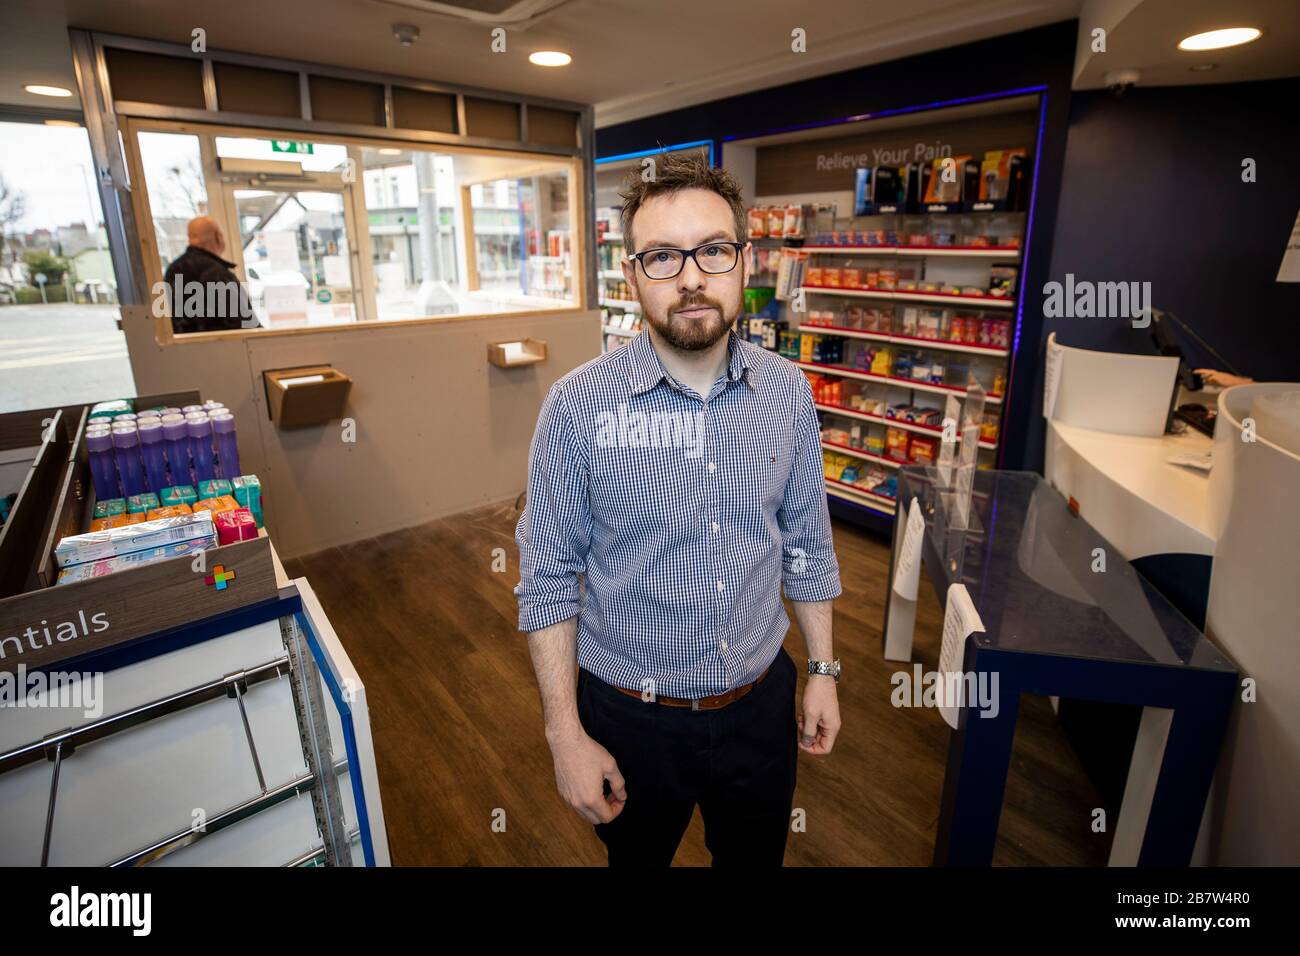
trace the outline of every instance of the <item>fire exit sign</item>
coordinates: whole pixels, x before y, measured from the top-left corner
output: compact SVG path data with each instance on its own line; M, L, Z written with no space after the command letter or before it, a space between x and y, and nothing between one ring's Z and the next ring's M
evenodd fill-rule
M271 140L271 147L273 152L303 154L313 154L313 144L307 142L303 142L276 140Z

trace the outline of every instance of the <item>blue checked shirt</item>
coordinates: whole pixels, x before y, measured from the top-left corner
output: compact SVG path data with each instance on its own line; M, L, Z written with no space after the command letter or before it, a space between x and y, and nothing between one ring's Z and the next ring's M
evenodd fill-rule
M825 496L819 426L808 381L795 365L730 333L728 366L704 399L665 371L645 331L627 344L570 372L552 386L543 404L531 448L527 503L516 528L522 578L516 588L520 631L534 632L577 615L577 663L611 685L689 699L718 694L756 679L777 655L790 624L780 595L806 602L832 599L842 593Z

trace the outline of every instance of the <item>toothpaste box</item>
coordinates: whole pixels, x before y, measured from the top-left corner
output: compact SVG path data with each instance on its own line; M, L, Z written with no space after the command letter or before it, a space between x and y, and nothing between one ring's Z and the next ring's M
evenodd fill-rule
M136 524L64 537L56 546L54 553L56 562L60 568L154 549L181 542L196 541L206 542L206 547L215 546L216 534L211 512L202 511L192 514L163 518Z
M166 559L188 555L207 549L211 544L201 539L188 540L133 553L69 566L60 570L56 584L61 585L102 576L126 569Z

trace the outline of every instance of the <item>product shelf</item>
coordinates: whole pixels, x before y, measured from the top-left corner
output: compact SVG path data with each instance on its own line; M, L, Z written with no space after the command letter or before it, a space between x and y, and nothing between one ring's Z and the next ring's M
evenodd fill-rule
M857 410L837 405L815 402L815 407L820 410L870 422L879 423L889 426L926 435L942 435L942 428L909 422ZM981 439L978 446L982 449L993 449L997 448L997 443Z
M1005 260L1021 258L1022 250L1018 247L896 246L803 246L802 251L818 254L858 255L888 257L892 256L915 257L957 257Z
M827 441L823 439L821 443L824 449L837 453L841 453L866 460L879 465L896 469L907 463L868 452L858 448L834 442Z
M796 365L807 370L860 380L885 383L893 386L938 394L963 396L967 393L965 388L933 384L900 377L885 375L838 366L812 362L796 361ZM1001 404L1002 397L988 394L985 399L987 404Z
M830 478L825 478L827 494L860 504L866 504L885 514L890 515L894 514L896 509L895 499L852 485Z
M634 300L626 300L606 299L602 298L599 306L608 308L612 307L634 312L641 311L640 303Z
M802 332L831 335L892 343L901 345L999 357L1009 356L1009 350L995 347L964 344L938 339L933 339L833 326L802 324L797 327Z
M799 290L807 293L832 296L875 299L891 301L918 302L930 304L954 305L984 308L1010 309L1015 307L1015 300L1009 297L987 296L974 296L940 293L901 292L894 290L866 289L851 289L811 286L801 286Z

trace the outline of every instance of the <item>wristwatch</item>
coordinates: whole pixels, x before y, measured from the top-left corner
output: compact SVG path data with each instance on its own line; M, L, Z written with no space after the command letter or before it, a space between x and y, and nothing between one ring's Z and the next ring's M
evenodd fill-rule
M817 661L810 659L808 661L808 673L810 676L815 675L820 675L831 676L837 685L839 680L841 672L841 662L838 658L831 661Z

